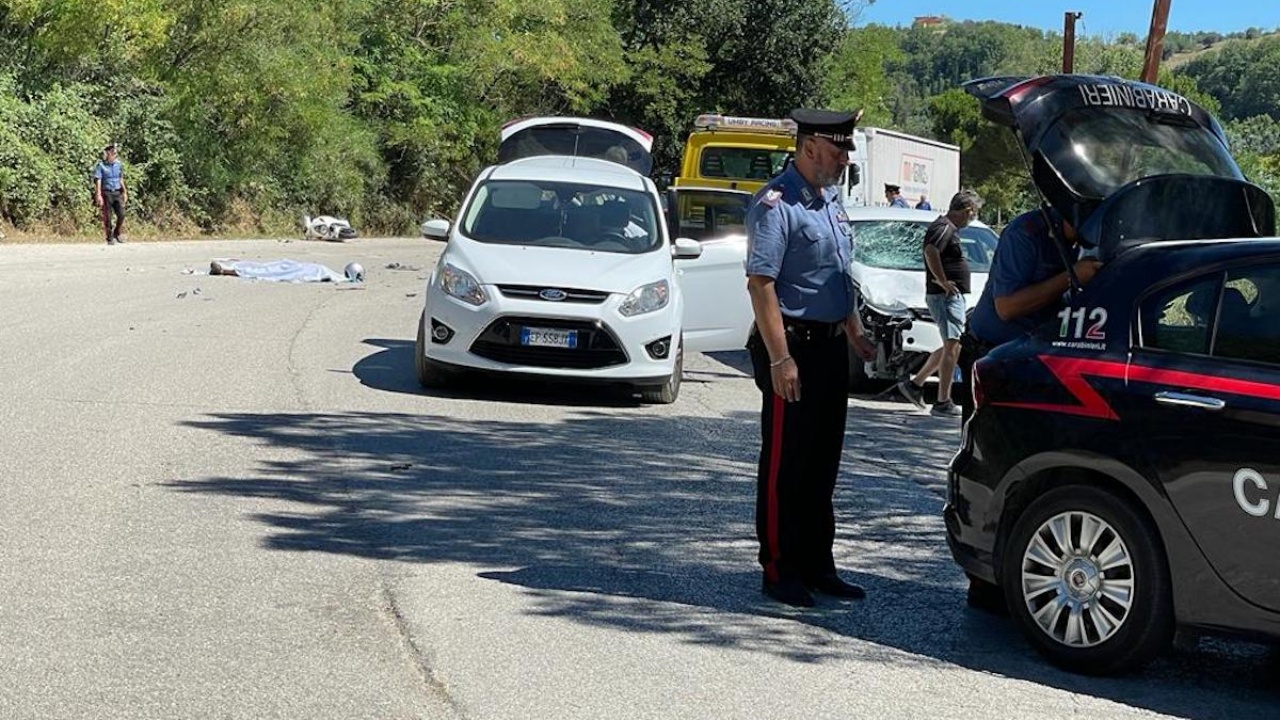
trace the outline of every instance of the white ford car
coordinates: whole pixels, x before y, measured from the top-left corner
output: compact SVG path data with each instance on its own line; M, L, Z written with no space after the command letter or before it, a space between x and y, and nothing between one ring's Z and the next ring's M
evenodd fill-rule
M720 243L708 253L697 239L670 237L657 190L649 178L651 138L640 131L609 122L575 118L533 118L504 127L498 164L480 172L453 223L434 219L423 224L423 234L448 243L429 280L416 340L416 371L422 386L439 388L460 370L515 374L626 385L648 402L671 403L679 396L684 352L741 349L751 321L744 276L745 238L735 246Z
M850 208L848 218L854 243L852 275L860 290L862 319L877 348L874 360L864 362L851 354L850 387L856 390L870 380L898 380L915 372L931 352L942 346L941 335L925 305L926 271L923 259L923 241L926 229L941 213L934 211L882 207ZM960 237L971 271L970 293L965 296L967 309L972 309L983 291L998 237L987 225L976 222L960 230Z

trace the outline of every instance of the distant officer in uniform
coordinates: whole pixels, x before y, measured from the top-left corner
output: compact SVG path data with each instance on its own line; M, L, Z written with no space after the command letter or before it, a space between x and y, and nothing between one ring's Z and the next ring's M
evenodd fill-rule
M790 117L797 123L795 161L754 196L747 216L748 256L746 269L755 322L748 342L757 386L762 394L762 449L759 457L756 519L765 594L785 604L801 607L814 606L813 591L852 600L866 596L862 589L839 578L833 558L835 527L832 499L842 453L847 407L849 344L864 358L874 353L855 310L853 283L849 274L852 247L838 185L853 144L853 128L860 114L817 110L795 110Z
M95 166L92 174L94 183L94 203L100 209L107 245L125 243L123 233L125 207L128 202L128 190L123 174L122 165L119 159L117 146L113 143L108 145L103 149L102 158ZM114 228L111 221L113 213L115 217Z
M929 202L926 195L922 194L919 201L915 206L916 209L927 210L933 210L933 206Z
M890 207L910 208L906 199L902 197L900 186L892 184L885 184L885 197Z

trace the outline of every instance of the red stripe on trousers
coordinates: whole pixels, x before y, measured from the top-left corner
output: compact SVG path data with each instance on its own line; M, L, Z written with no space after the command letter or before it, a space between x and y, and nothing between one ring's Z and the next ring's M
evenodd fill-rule
M767 483L766 539L769 547L770 561L765 570L769 580L775 583L779 578L776 565L780 556L779 519L777 483L780 472L786 401L775 393L773 397L774 406L772 417L770 456Z

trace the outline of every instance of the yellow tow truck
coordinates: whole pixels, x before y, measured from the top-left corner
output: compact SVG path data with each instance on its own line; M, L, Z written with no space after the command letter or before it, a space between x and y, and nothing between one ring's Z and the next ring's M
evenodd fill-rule
M788 157L794 153L796 126L793 120L727 116L719 114L702 114L695 119L694 129L684 144L680 175L671 183L676 186L738 190L754 193L765 185L769 179L782 170Z

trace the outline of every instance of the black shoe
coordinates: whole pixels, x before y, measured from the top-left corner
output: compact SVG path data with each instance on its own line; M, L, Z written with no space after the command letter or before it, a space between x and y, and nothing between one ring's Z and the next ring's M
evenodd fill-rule
M926 404L923 395L923 388L916 385L909 379L905 379L897 383L897 388L901 394L918 408L922 410L926 408Z
M816 602L812 595L801 583L794 581L784 581L773 583L765 581L762 586L762 592L769 597L784 604L795 607L814 607Z
M117 236L114 241L118 244L125 244L126 240L123 236Z
M845 599L853 599L858 600L866 597L866 591L859 586L845 581L836 574L832 573L806 583L809 589L822 594Z

